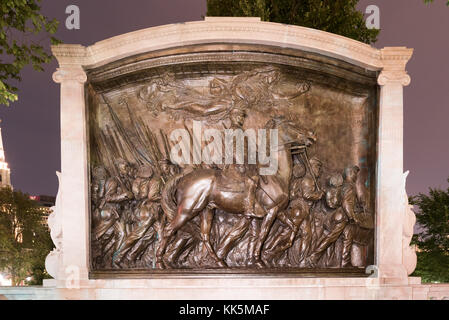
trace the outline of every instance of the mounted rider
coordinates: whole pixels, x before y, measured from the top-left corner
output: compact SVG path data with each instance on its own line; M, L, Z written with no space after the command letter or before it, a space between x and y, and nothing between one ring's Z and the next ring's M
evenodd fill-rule
M226 164L223 169L222 176L230 179L231 184L235 187L235 185L242 181L242 177L244 183L243 190L238 190L246 193L244 204L245 208L244 216L257 217L256 208L256 190L259 185L261 177L259 174L259 169L257 164L248 164L248 152L247 148L244 148L243 160L243 164L237 162L237 154L233 152L233 159L232 164ZM229 114L230 126L227 130L242 130L246 119L246 111L242 108L233 108ZM262 208L262 207L258 202L257 204ZM249 146L249 142L245 144Z

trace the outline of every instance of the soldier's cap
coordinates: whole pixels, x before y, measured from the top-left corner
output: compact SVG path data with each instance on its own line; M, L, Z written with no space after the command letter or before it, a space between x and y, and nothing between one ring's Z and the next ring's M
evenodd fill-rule
M316 163L320 165L322 165L322 161L318 159L318 158L314 156L315 157L313 157L308 161L311 163Z
M129 165L128 162L121 158L117 158L114 162L114 163L117 167L121 165L125 165L127 166Z
M102 166L98 166L94 168L92 173L93 177L97 178L98 179L105 178L107 176L107 172L106 169Z
M150 178L152 177L154 172L153 171L152 167L148 165L143 165L141 166L140 166L137 172L137 176L143 178Z
M343 185L343 176L339 173L337 173L330 176L329 181L329 186L334 187L339 187Z
M360 168L357 166L349 166L344 169L344 176L345 178L352 173L358 174L360 172Z

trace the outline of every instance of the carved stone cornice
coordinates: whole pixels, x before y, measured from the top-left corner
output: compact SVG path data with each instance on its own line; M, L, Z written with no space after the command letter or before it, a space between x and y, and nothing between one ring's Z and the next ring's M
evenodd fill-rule
M81 84L85 83L87 80L87 76L85 72L82 68L78 67L68 68L64 67L66 68L58 68L56 72L53 73L53 78L54 82L59 83L67 82L69 81L73 81L77 82Z
M300 49L343 60L370 70L380 70L382 66L382 59L380 50L358 41L337 35L318 30L297 26L259 21L255 19L249 20L245 18L219 18L209 17L204 21L199 21L166 25L135 31L98 42L91 46L85 47L78 45L60 45L52 47L52 51L61 66L72 65L83 66L87 70L105 65L113 61L152 51L178 47L188 45L206 43L236 43L261 44Z
M204 21L198 21L179 24L173 24L149 28L125 34L98 42L91 46L73 45L65 44L52 47L52 51L62 68L82 68L90 70L124 58L130 57L147 52L194 44L209 43L240 43L272 45L282 47L296 48L329 56L375 71L382 70L378 82L381 86L393 82L405 85L410 84L410 78L405 71L406 64L412 55L413 50L403 47L389 47L379 50L368 45L348 38L318 30L297 26L260 21L256 18L207 17ZM80 77L76 76L71 80L84 81L84 75ZM55 75L56 80L61 76Z

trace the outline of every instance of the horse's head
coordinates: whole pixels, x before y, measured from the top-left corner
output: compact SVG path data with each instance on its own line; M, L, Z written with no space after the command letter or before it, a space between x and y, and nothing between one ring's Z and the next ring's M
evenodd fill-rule
M306 129L300 126L295 122L280 118L274 118L269 120L266 127L272 129L278 129L280 141L283 145L289 144L293 146L309 147L316 143L317 139L315 132Z

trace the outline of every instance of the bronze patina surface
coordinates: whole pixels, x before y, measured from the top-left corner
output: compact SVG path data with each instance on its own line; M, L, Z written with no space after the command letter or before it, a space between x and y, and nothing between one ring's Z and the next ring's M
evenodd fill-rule
M91 276L100 278L150 275L293 274L305 276L329 274L360 274L367 265L373 264L375 253L374 246L378 101L377 74L338 60L297 50L240 44L212 44L178 48L145 54L88 71L87 97L89 132L91 223ZM196 136L195 129L199 124L202 132L214 128L225 135L226 130L252 130L258 134L260 129L278 133L278 148L265 152L278 158L278 166L272 174L262 175L259 157L253 164L247 152L253 136L246 135L243 163L239 164L234 153L233 164L194 162L212 140ZM179 141L171 139L175 129L186 131L191 147L187 157L194 160L189 163L175 163L170 154ZM270 135L266 148L273 142Z

